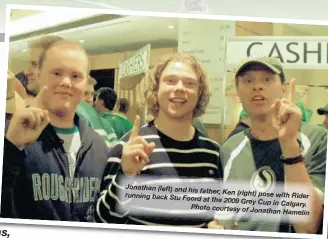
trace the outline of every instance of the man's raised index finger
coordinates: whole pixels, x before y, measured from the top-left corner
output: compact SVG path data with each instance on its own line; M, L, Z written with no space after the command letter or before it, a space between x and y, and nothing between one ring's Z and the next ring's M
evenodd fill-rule
M140 119L139 115L136 115L136 116L133 127L131 131L130 137L129 138L130 140L138 136L139 134L140 123Z
M288 94L288 100L293 103L296 103L296 83L295 85L296 80L294 78L290 80Z

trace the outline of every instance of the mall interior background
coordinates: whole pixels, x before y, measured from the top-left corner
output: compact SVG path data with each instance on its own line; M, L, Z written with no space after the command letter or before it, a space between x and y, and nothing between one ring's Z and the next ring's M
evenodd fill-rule
M133 121L135 115L144 113L144 101L143 92L146 84L143 80L131 90L119 89L117 76L119 63L135 53L134 52L147 44L151 44L150 63L150 68L165 54L178 51L179 37L179 19L175 18L131 16L124 16L116 14L93 14L85 15L72 12L69 17L49 11L19 10L13 10L11 14L9 64L11 69L15 74L25 69L27 56L27 41L37 35L48 34L58 35L66 38L78 40L82 43L90 55L92 73L99 83L103 82L114 87L120 97L128 98L132 106L128 114L129 119ZM324 119L316 113L317 108L321 107L328 103L328 85L327 76L328 70L286 70L287 79L296 78L297 89L299 100L303 101L306 107L312 109L313 113L310 123L319 125ZM234 36L328 36L328 26L316 26L292 24L235 21ZM232 101L232 109L228 111L232 119L225 124L223 133L226 137L236 125L241 106L238 102L233 88L229 88L224 95ZM218 124L205 124L210 138L220 142L220 135L223 128ZM226 87L233 82L233 73L226 73ZM201 21L220 21L214 20L196 20ZM211 37L210 30L207 37ZM56 15L57 21L53 20Z

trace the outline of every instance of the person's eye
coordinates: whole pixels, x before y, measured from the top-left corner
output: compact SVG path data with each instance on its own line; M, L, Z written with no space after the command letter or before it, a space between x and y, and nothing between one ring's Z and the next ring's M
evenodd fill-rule
M173 84L174 82L174 80L172 79L167 79L166 82L170 84Z
M72 76L74 79L78 79L82 77L78 74L73 74Z
M264 80L267 82L269 82L269 83L274 81L275 79L272 77L268 77Z

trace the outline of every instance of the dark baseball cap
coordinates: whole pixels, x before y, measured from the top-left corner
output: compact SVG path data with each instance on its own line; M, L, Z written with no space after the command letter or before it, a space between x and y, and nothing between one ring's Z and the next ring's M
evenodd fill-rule
M282 81L285 82L285 77L282 65L280 61L277 57L273 57L261 56L263 57L250 58L246 58L240 61L240 63L239 63L236 71L235 76L236 79L245 68L250 66L254 64L258 64L262 65L266 67L273 72L280 75L282 77Z
M317 113L320 115L328 114L328 104L323 107L318 109L317 108Z

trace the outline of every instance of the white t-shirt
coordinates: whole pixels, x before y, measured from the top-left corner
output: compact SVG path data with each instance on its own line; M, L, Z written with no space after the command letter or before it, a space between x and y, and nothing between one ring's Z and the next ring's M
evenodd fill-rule
M62 128L54 127L55 131L60 139L64 141L63 146L68 159L69 170L69 174L72 180L74 177L75 168L76 166L77 154L81 146L81 139L78 127L75 124L73 128Z

